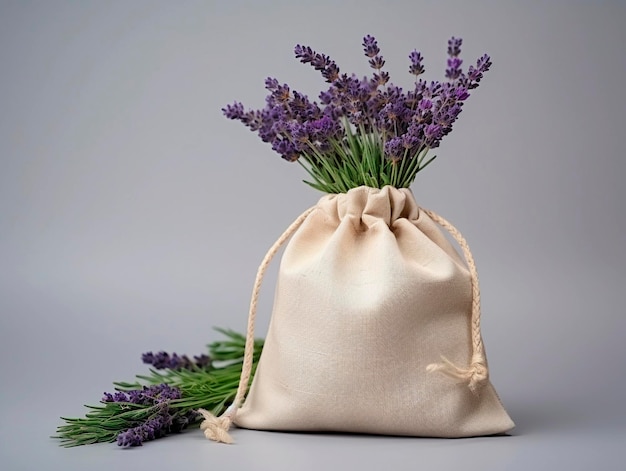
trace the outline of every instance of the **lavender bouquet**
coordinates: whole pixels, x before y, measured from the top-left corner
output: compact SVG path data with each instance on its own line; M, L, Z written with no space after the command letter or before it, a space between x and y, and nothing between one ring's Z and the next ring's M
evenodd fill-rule
M255 132L287 161L301 163L312 179L304 182L326 193L341 193L362 185L378 188L389 185L399 188L409 187L417 173L433 161L436 156L426 158L429 150L438 147L443 137L450 133L472 89L476 88L491 64L489 56L485 54L464 72L460 56L462 39L453 37L448 42L448 56L444 82L434 81L428 82L419 77L425 72L422 54L415 50L409 54L409 71L415 78L414 86L406 92L391 83L389 75L383 68L385 63L375 38L369 35L363 39L364 52L374 72L370 78L344 74L330 57L316 52L309 47L297 45L294 50L296 58L318 70L330 86L319 94L319 104L274 78L265 79L265 87L269 92L264 109L246 111L241 103L236 102L223 108L225 116L239 121Z
M239 383L244 353L245 337L230 330L216 329L227 338L208 345L209 355L200 355L191 359L185 355L169 354L162 351L155 354L149 352L142 355L143 362L152 366L148 375L137 375L137 382L114 382L116 392L105 392L98 406L86 406L89 410L83 418L62 418L66 423L57 428L57 433L53 438L59 439L61 445L68 447L104 442L115 442L122 447L140 446L145 442L180 432L190 426L198 425L201 417L195 410L202 408L217 414L222 413L235 395ZM264 342L258 338L254 345L253 375Z

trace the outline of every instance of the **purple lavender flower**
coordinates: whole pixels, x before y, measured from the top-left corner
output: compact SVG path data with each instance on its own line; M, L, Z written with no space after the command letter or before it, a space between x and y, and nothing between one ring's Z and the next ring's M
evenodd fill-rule
M418 51L414 50L414 51L410 53L409 58L410 62L409 71L411 74L416 76L416 77L425 72L425 69L422 64L423 57Z
M290 87L286 84L278 85L270 91L273 92L267 97L268 104L282 104L287 103L290 97Z
M384 71L379 71L381 72L375 73L373 75L373 83L377 86L383 86L389 82L390 77L388 72Z
M394 162L398 162L402 159L404 152L403 140L402 137L395 137L388 140L385 144L385 154L387 158Z
M425 127L424 132L425 144L429 147L436 147L441 136L442 129L440 125L436 124L430 124Z
M325 105L329 105L333 100L334 99L333 94L331 90L326 90L328 91L324 91L320 92L319 98L322 104Z
M463 39L459 38L452 37L448 42L448 48L447 52L450 57L457 57L460 53L461 52L462 40Z
M416 120L409 125L407 132L407 134L417 137L420 142L417 144L421 146L421 141L423 141L424 137L424 130L425 124L421 123Z
M486 54L485 53L482 57L477 60L477 63L476 68L482 73L483 73L489 70L489 69L492 64L490 58L491 57Z
M403 102L399 101L391 101L384 106L381 110L379 114L380 121L384 126L386 130L397 129L399 123L401 123L404 119L406 110Z
M420 110L429 110L431 109L433 105L431 100L425 98L419 101L418 108Z
M250 111L246 112L243 107L241 103L236 102L231 105L228 105L224 108L222 110L224 114L227 118L232 119L239 120L247 126L252 130L255 131L259 129L262 123L260 119L260 113L257 111Z
M128 396L127 398L129 402L137 404L141 404L144 402L145 398L143 394L143 390L131 390L127 392Z
M287 138L276 138L272 143L272 149L279 153L283 159L292 162L297 161L300 155L294 144L290 142Z
M130 402L130 398L123 392L119 391L115 393L114 394L114 402Z
M149 352L142 354L142 359L143 363L152 365L156 369L170 369L174 370L189 369L202 368L210 366L210 358L205 355L201 355L200 357L193 357L200 360L198 361L192 361L185 355L180 356L176 353L169 354L168 352L160 351L156 354Z
M126 392L118 391L113 394L105 392L101 402L130 403L144 405L154 405L168 402L171 400L182 398L182 392L177 388L163 383L158 385L144 386L140 389L131 390Z
M378 55L380 51L379 47L378 47L376 39L370 35L366 35L363 40L363 44L365 55L370 58L372 58Z
M167 352L161 351L155 354L149 352L142 354L142 359L143 363L152 365L156 369L165 369L170 367L170 356Z
M182 394L178 388L170 386L167 384L163 383L147 387L144 386L142 393L145 398L148 398L158 403L177 399L181 398Z
M438 97L441 93L444 84L443 84L439 82L431 81L431 82L428 86L424 88L424 96L426 97L433 98Z
M105 392L103 397L101 400L101 402L116 402L113 394L106 392Z
M305 47L297 44L294 49L296 57L303 63L310 63L316 70L320 71L327 82L331 83L339 78L339 69L334 62L327 56L323 54L318 54L309 47Z
M468 69L467 77L465 79L466 85L468 89L472 89L478 87L478 85L483 76L483 73L489 70L489 69L492 64L489 56L485 54L477 60L476 67L470 65Z
M289 108L296 119L309 120L315 120L322 116L322 111L316 102L311 102L307 96L296 91L293 92L293 97L289 103Z
M369 60L370 67L376 70L380 70L385 64L385 60L381 57L383 56L376 56Z
M328 116L324 116L317 120L307 122L306 125L308 134L312 136L315 140L325 140L335 135L339 132L340 128L339 124L330 117Z
M228 105L224 108L222 110L225 116L230 119L241 119L244 115L244 108L242 104L238 102L236 102L231 105Z
M163 437L174 432L180 432L196 419L198 414L194 410L189 411L184 414L173 412L168 406L162 406L156 414L144 422L136 426L119 433L117 437L117 445L123 447L129 447L142 446L144 442Z
M402 136L402 145L405 150L409 150L412 149L417 146L420 142L418 137L408 132Z
M452 81L457 79L461 76L462 72L461 66L463 61L457 57L450 57L447 62L448 67L446 70L445 77Z
M117 439L118 446L127 447L141 446L144 442L165 436L171 431L172 423L172 417L165 407L159 414L143 423L118 434Z
M309 141L310 143L310 137L308 131L307 123L301 123L294 121L289 124L287 128L293 144L298 151L305 150Z
M265 81L265 88L268 90L273 91L277 89L279 85L279 83L277 79L270 77L268 77Z
M373 36L368 35L363 38L363 44L365 56L369 58L369 63L372 68L378 71L384 66L385 62L384 58L379 54L380 50L378 46L377 41ZM376 81L382 80L382 77L378 76Z
M455 90L455 99L459 101L463 101L467 99L470 95L465 88L460 87Z
M103 402L120 402L124 403L131 402L130 398L123 392L119 391L112 393L105 392L103 398L100 400Z
M141 446L144 440L144 433L143 426L138 426L119 433L117 437L117 442L118 446L126 447Z

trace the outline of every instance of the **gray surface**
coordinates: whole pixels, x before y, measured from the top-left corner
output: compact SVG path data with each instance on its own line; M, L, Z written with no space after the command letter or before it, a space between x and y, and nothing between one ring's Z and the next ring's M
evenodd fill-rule
M474 8L450 2L273 2L257 6L251 2L1 2L0 7L0 364L1 379L0 464L3 470L144 468L220 469L340 469L352 464L363 469L620 469L626 438L624 310L624 174L624 56L626 9L623 2L473 2ZM487 50L495 65L468 103L452 135L443 142L438 159L412 186L419 202L455 222L471 244L481 276L484 306L484 334L494 383L518 427L510 437L451 440L236 432L237 446L208 444L197 430L129 451L106 445L64 450L49 438L62 416L78 416L117 380L130 379L143 369L138 357L141 351L163 349L197 353L215 336L212 325L243 329L253 275L266 249L293 218L320 196L301 183L302 170L281 160L240 125L223 119L219 108L235 99L254 106L263 106L263 79L271 74L312 95L323 85L317 73L291 58L294 43L308 44L333 56L346 71L368 72L359 41L367 32L377 36L395 82L409 86L406 56L415 46L425 54L428 78L442 78L446 40L453 34L465 38L464 58L469 62ZM261 335L269 317L275 266L261 298Z

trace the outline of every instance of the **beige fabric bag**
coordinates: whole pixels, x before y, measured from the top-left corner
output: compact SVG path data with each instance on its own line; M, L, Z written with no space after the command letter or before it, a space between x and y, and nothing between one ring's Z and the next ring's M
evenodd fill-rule
M251 354L246 356L240 389L233 405L222 417L215 418L203 410L205 435L215 440L230 442L227 430L232 422L243 428L290 431L327 431L438 437L462 437L505 433L514 427L490 382L480 331L480 303L477 276L469 248L459 233L444 219L418 207L409 189L358 187L345 194L326 195L288 229L262 262L253 295L248 333L252 340L257 297L263 272L281 244L294 233L282 256L271 320L262 355L247 398L239 410L250 379ZM435 221L450 231L465 253L467 266L441 232Z

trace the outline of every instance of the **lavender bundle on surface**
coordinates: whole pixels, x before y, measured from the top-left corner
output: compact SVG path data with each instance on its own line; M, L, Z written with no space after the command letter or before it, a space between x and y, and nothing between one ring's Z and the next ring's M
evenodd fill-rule
M389 74L383 70L385 63L375 38L368 35L363 40L364 53L374 71L371 77L360 78L340 72L336 63L327 56L302 45L295 46L295 55L302 63L309 64L320 72L330 87L319 94L319 104L272 77L266 80L265 87L269 92L264 109L247 111L238 101L222 109L226 117L240 121L256 133L287 161L301 163L313 180L305 182L319 190L329 193L341 193L362 185L379 188L390 185L400 188L409 186L418 172L427 166L436 156L425 159L429 150L438 147L444 136L450 133L464 103L470 95L469 91L476 88L491 64L489 56L483 55L464 72L460 56L462 39L452 37L448 43L448 56L445 82L434 81L428 82L420 78L425 70L421 53L414 51L409 54L409 71L415 78L414 86L406 91L390 82Z
M225 410L227 402L231 401L237 390L242 367L245 344L245 337L230 330L218 329L227 339L213 342L208 346L210 355L195 356L193 361L185 355L169 354L162 351L155 354L149 352L142 355L143 362L152 366L148 375L137 375L138 381L132 383L120 382L114 383L116 391L112 393L105 392L98 406L86 406L89 410L83 418L62 418L66 423L57 428L57 438L63 446L69 447L102 442L115 442L121 447L137 447L148 441L182 431L189 426L198 424L200 417L195 411L200 408L208 410L217 415ZM254 346L253 375L263 346L263 340L257 339Z

